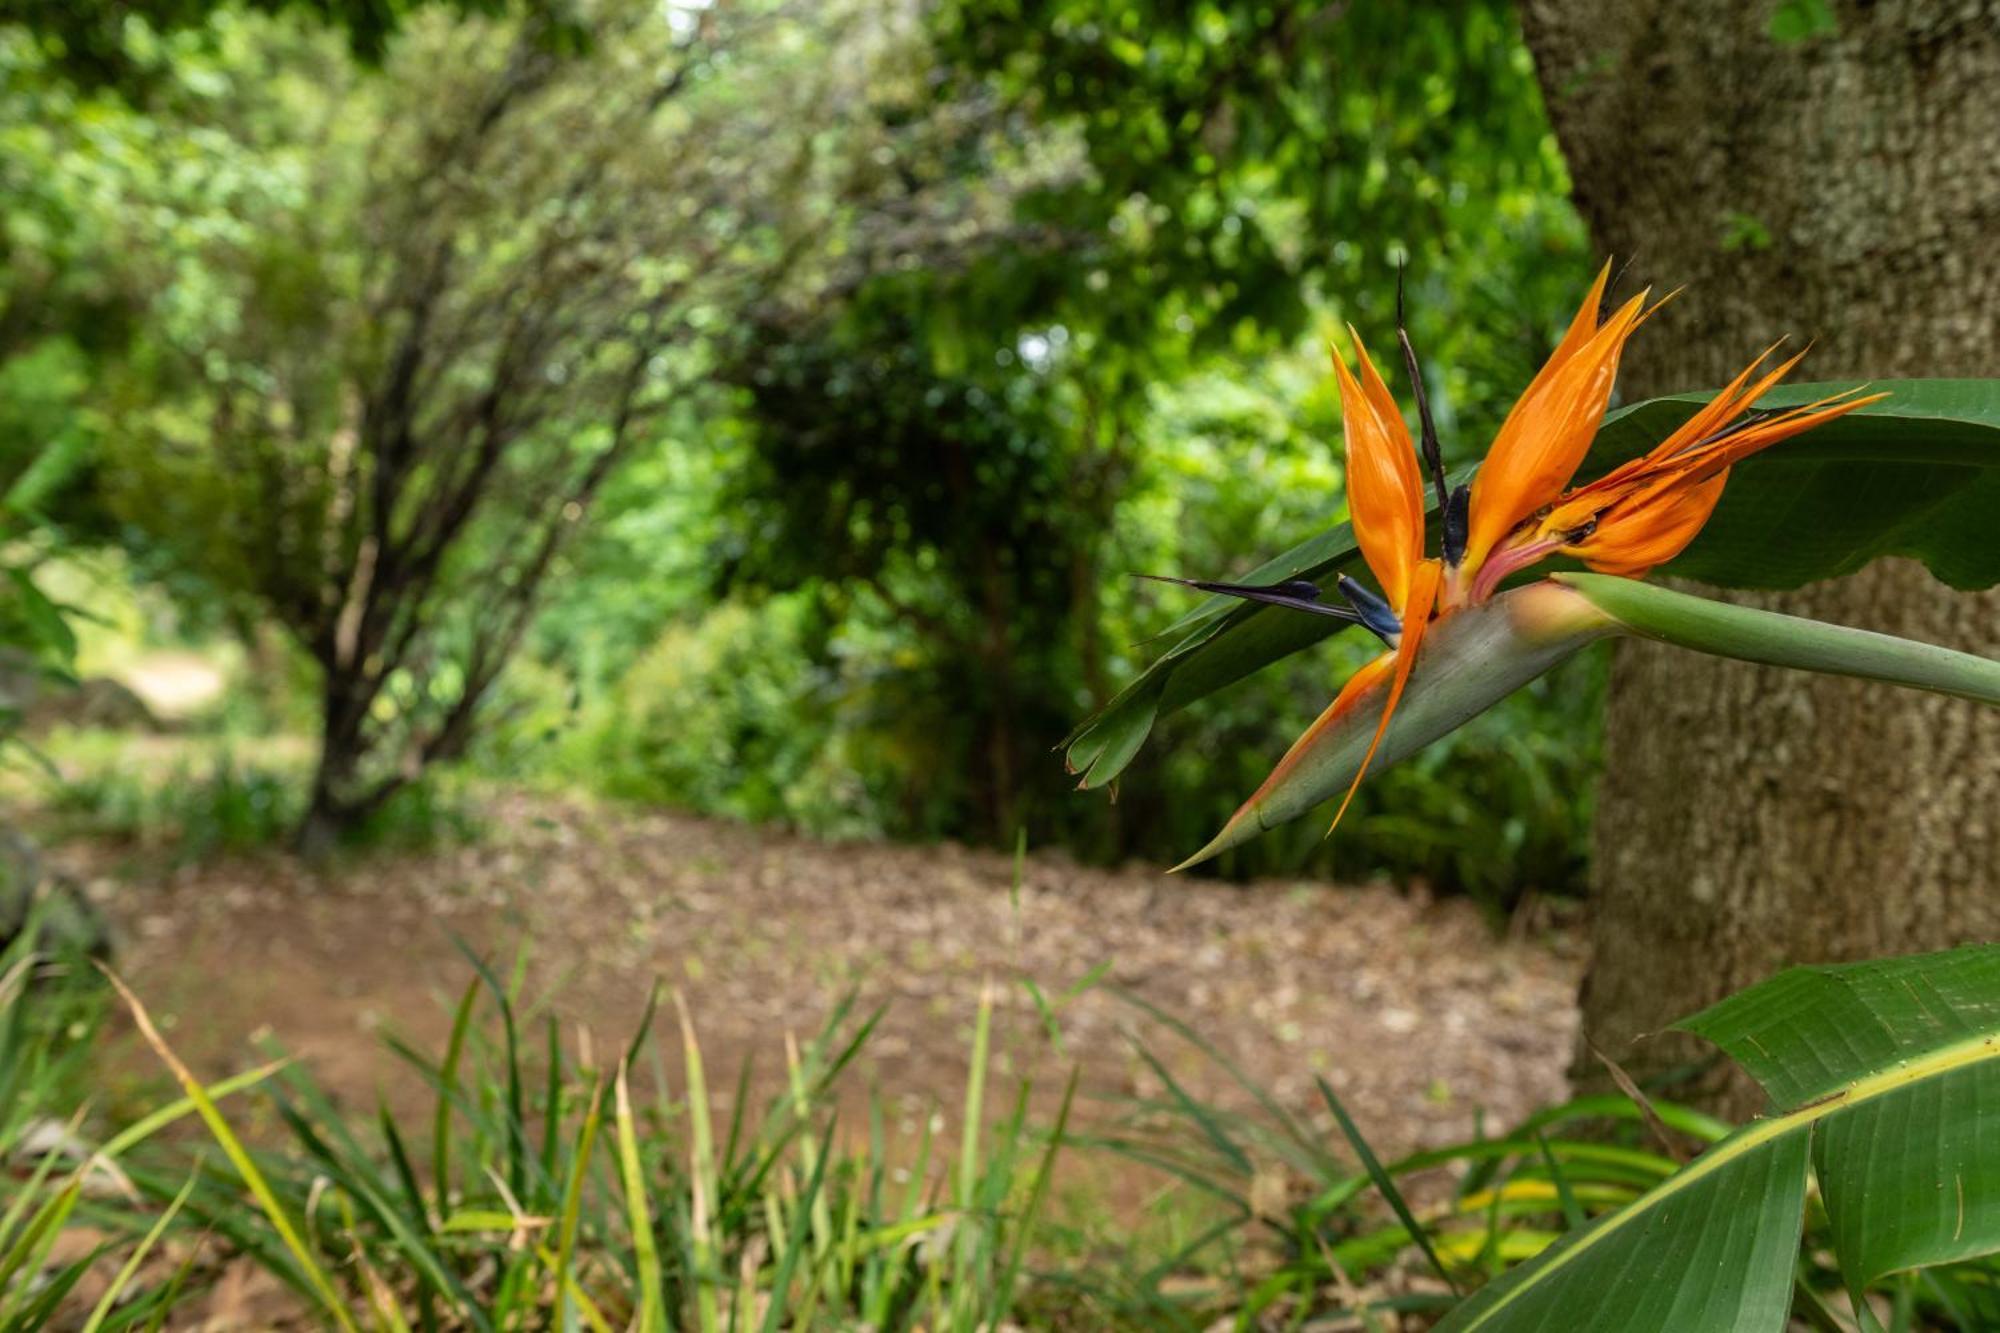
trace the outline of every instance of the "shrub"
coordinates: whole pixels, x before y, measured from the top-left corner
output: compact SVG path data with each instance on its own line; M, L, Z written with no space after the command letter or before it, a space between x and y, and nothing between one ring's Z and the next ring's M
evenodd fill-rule
M304 809L304 773L298 764L275 759L245 759L226 744L204 759L181 755L152 770L132 761L119 737L108 750L82 737L55 746L70 771L53 787L50 807L59 824L71 831L169 849L175 861L188 862L288 845ZM415 851L476 838L480 823L465 792L440 773L396 792L343 839L343 847Z
M798 594L752 603L724 602L694 621L671 627L626 671L607 695L589 707L558 765L606 794L750 821L778 821L824 835L853 835L883 832L877 792L853 766L841 725L845 682L816 660L816 615L810 595Z

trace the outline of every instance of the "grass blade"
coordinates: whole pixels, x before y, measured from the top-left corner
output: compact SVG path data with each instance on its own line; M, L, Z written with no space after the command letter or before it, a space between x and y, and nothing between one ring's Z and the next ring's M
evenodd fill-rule
M666 1323L661 1303L663 1290L662 1271L639 1155L637 1133L632 1110L626 1064L621 1062L616 1076L614 1092L618 1160L635 1255L638 1290L634 1326L638 1333L666 1333Z
M1535 1135L1536 1142L1546 1165L1557 1193L1566 1228L1575 1232L1585 1224L1586 1219L1567 1176L1544 1135L1538 1130Z
M480 981L476 976L467 986L455 1011L444 1059L439 1068L440 1093L433 1121L433 1149L432 1164L436 1195L434 1222L440 1222L450 1207L451 1119L459 1068L465 1046L471 1015L479 991Z
M117 974L106 968L100 968L128 1006L144 1039L174 1074L222 1150L297 1263L308 1286L343 1333L359 1333L349 1313L324 1271L317 1263L260 1169L199 1082L163 1039L142 1003Z
M181 1210L199 1180L200 1166L198 1161L196 1167L169 1206L156 1221L119 1270L81 1329L81 1333L98 1333L120 1296L136 1274L149 1252Z
M1425 1228L1419 1223L1392 1179L1358 1130L1345 1108L1323 1077L1316 1077L1315 1081L1324 1100L1333 1114L1343 1134L1377 1188L1439 1276L1455 1294L1459 1293L1457 1282L1439 1257Z
M580 1223L584 1182L589 1170L601 1113L602 1078L593 1085L590 1099L574 1150L560 1214L553 1277L556 1293L555 1312L552 1327L560 1333L566 1328L565 1319L569 1293L569 1276L574 1261L576 1238Z

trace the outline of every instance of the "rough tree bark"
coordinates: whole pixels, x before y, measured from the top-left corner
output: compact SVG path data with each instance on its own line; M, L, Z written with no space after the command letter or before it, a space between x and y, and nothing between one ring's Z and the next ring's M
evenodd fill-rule
M1523 21L1582 212L1603 251L1631 259L1643 279L1687 291L1634 341L1622 387L1631 396L1720 384L1757 350L1783 334L1816 340L1806 371L1812 378L2000 375L2000 7L1988 0L1834 3L1835 30L1784 43L1768 35L1770 7L1731 0L1523 0ZM1941 947L2000 934L2000 711L1924 695L1739 665L1652 646L1621 646L1614 661L1593 908L1594 962L1583 992L1585 1034L1641 1071L1660 1072L1696 1054L1691 1043L1633 1039L1787 964ZM1952 592L1911 562L1884 561L1848 579L1778 594L1729 594L1733 599L2000 656L2000 594ZM1733 1113L1756 1109L1755 1090L1718 1069L1703 1076L1694 1094Z

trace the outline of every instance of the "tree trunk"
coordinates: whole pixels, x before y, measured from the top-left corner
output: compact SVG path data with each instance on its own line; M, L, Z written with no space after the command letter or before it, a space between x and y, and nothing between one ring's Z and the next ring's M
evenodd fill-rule
M362 735L365 711L350 674L336 662L322 665L322 731L319 753L310 787L307 805L294 839L295 850L309 859L320 859L330 854L366 815L367 810L357 792L360 765L366 748Z
M1831 5L1836 28L1787 42L1768 34L1772 7L1725 0L1523 0L1523 20L1581 210L1603 250L1632 261L1643 280L1687 290L1635 339L1621 387L1629 397L1720 384L1779 335L1815 340L1804 373L1813 378L1996 375L2000 362L2000 6L1932 0ZM1700 1053L1683 1039L1632 1040L1788 964L1936 948L2000 935L2000 711L1932 696L1736 664L1651 645L1621 645L1614 660L1593 907L1594 961L1583 992L1585 1034L1637 1072L1658 1074ZM1952 592L1910 561L1884 561L1848 579L1777 594L1729 594L1731 599L2000 656L2000 595ZM1692 1087L1693 1096L1737 1114L1761 1102L1737 1075L1713 1068Z

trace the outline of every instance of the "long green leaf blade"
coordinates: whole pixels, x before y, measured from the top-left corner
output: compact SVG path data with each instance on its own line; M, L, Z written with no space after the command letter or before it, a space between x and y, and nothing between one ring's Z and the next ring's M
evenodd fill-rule
M1686 1020L1681 1027L1719 1043L1789 1111L1742 1128L1636 1201L1490 1284L1439 1324L1439 1333L1570 1330L1781 1329L1789 1305L1809 1161L1820 1183L1842 1272L1854 1294L1888 1273L2000 1251L2000 1143L1990 1108L2000 1104L2000 947L1985 946L1922 957L1790 971Z
M1924 1069L1945 1051L1965 1056L1893 1097L1864 1101L1827 1115L1814 1142L1814 1163L1843 1272L1856 1291L1892 1272L1978 1256L2000 1248L2000 1140L1990 1108L2000 1106L2000 1063L1989 1052L2000 1035L2000 949L1980 947L1906 959L1790 970L1751 992L1726 1000L1679 1025L1723 1047L1782 1105L1844 1097L1851 1083L1879 1071Z
M1634 1204L1571 1236L1487 1286L1438 1325L1437 1333L1471 1330L1583 1333L1677 1333L1696 1329L1718 1333L1778 1333L1789 1307L1805 1192L1809 1125L1800 1124L1732 1150L1732 1139Z

